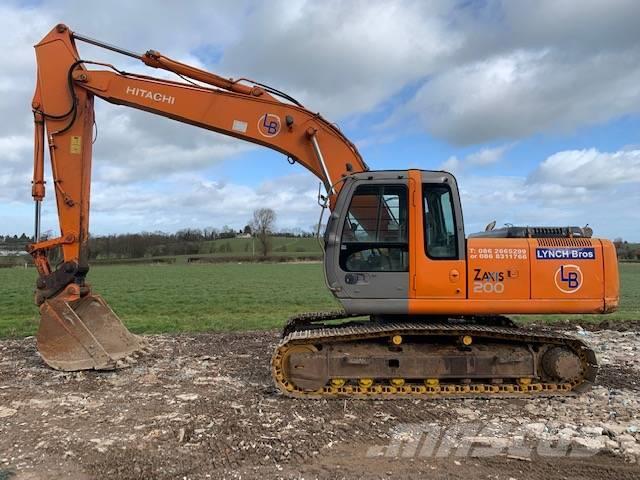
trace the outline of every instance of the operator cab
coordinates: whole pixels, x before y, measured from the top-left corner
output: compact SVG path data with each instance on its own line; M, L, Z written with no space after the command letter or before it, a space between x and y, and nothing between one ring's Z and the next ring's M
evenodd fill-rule
M345 308L371 312L377 308L380 312L406 310L401 304L409 298L409 271L426 262L447 268L453 268L450 262L464 261L464 234L459 197L455 179L450 173L412 170L367 172L355 174L346 179L328 223L325 235L326 254L325 267L330 286ZM435 288L436 294L452 294L451 289ZM414 289L421 289L421 285L414 285Z

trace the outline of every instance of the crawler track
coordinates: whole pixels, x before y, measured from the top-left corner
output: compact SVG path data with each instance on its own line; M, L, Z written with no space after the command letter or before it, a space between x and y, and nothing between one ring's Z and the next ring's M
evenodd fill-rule
M515 327L504 317L456 319L449 321L359 321L342 311L316 314L305 314L291 319L284 330L284 337L272 356L272 375L276 385L284 395L299 398L330 398L347 397L373 399L389 399L402 397L423 398L448 398L460 397L483 398L572 395L588 389L594 382L598 368L595 353L580 339L561 333L535 333ZM569 378L554 378L544 370L545 353L555 348L575 357L576 373ZM438 351L444 351L452 360L450 365L421 377L386 374L384 362L417 365L413 371L425 369L424 362L440 362ZM518 363L530 369L529 373L520 377L514 375L512 365ZM464 374L452 375L451 365L460 365L459 357L467 367ZM490 364L493 372L484 374L481 361ZM472 341L475 350L459 343L462 338ZM326 321L347 320L343 325L328 325ZM384 367L371 374L374 362ZM507 354L516 351L518 359L510 360ZM495 374L500 371L512 372L504 377Z

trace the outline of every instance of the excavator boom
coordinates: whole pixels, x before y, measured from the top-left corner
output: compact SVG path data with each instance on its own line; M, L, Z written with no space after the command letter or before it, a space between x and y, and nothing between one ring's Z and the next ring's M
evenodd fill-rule
M28 247L39 273L35 299L42 313L37 343L42 356L51 367L67 370L94 368L113 368L118 362L141 348L138 339L129 333L103 299L93 294L85 279L88 269L89 216L94 115L94 97L141 110L264 146L283 153L291 163L299 163L322 181L332 205L341 187L342 181L347 175L368 170L356 148L337 128L315 113L308 111L292 98L272 88L245 80L227 79L168 58L155 51L136 54L72 32L64 25L58 25L35 47L38 68L36 89L32 104L35 126L34 172L32 194L36 204L35 243ZM111 65L82 59L76 48L76 40L87 42L137 59L151 67L175 73L184 81L175 81L124 72ZM58 238L40 240L40 205L45 195L44 164L44 136L48 142L61 233ZM47 251L60 247L64 261L54 270L49 263Z

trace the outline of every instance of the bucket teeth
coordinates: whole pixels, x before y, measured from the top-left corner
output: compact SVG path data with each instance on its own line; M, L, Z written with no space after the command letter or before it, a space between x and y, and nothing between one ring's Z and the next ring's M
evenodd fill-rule
M65 371L73 371L90 369L103 370L110 370L138 362L131 356L135 353L146 353L145 345L137 336L130 333L117 316L99 295L88 295L74 302L57 299L46 300L41 306L41 319L37 339L37 346L43 360L52 368Z

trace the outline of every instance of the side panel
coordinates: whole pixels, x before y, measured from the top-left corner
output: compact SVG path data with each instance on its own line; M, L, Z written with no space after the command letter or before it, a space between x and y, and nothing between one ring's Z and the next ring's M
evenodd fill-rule
M506 239L472 238L467 241L468 275L468 283L469 299L493 299L497 301L508 299L519 299L528 300L530 296L530 263L529 244L527 239Z
M580 238L542 238L528 240L531 253L531 299L562 300L570 300L574 301L590 299L599 299L604 302L604 275L602 247L599 240Z
M532 314L607 313L616 310L619 295L618 273L615 252L611 243L605 240L578 238L543 238L535 239L495 238L470 238L468 242L468 280L469 298L464 300L453 300L438 298L411 299L411 313L434 314Z

